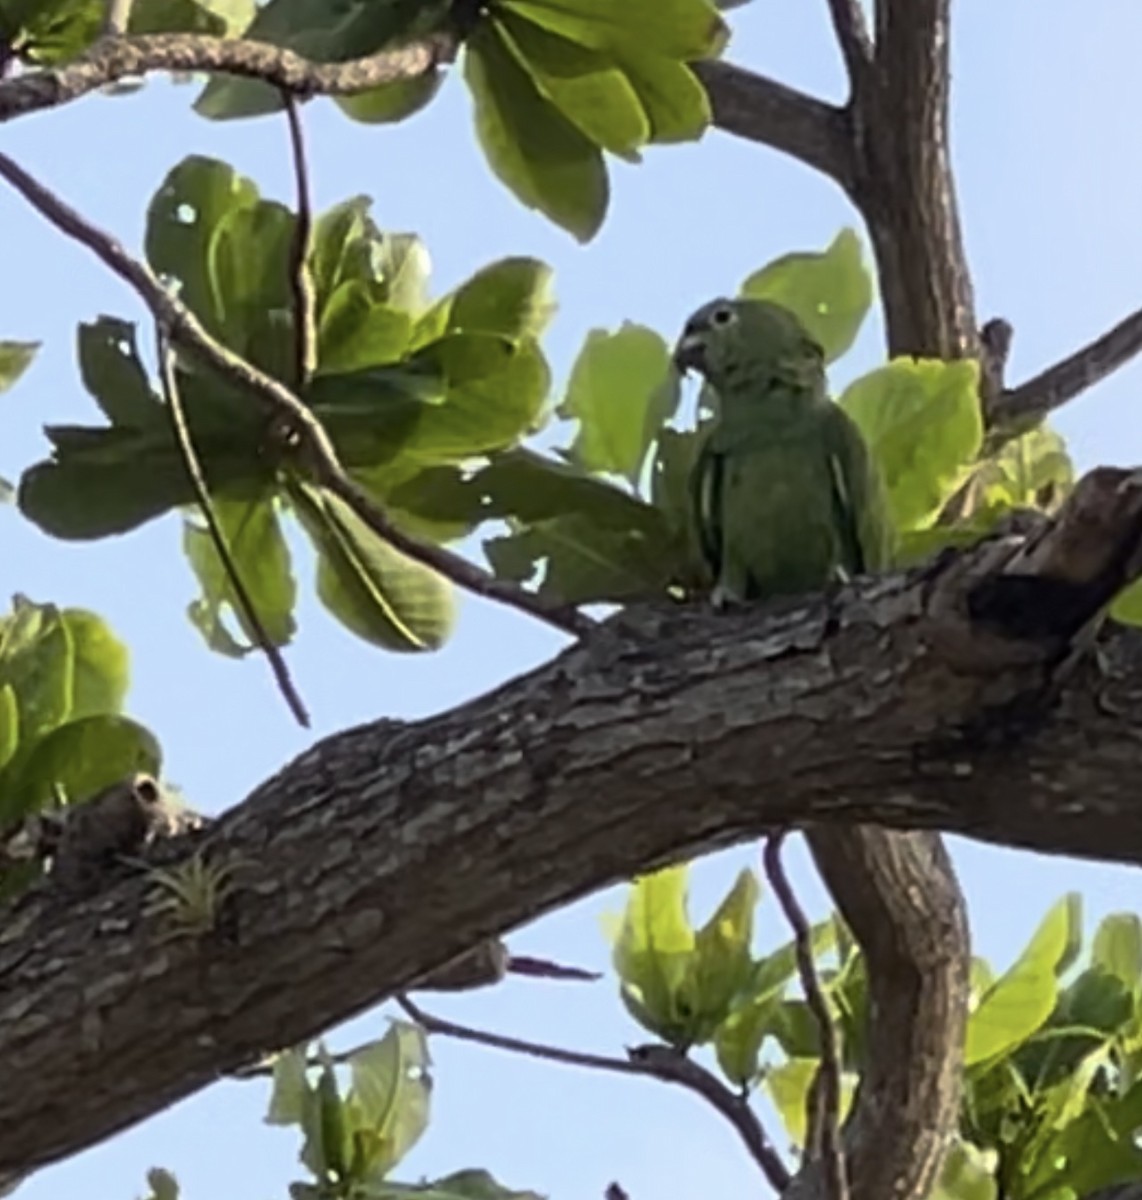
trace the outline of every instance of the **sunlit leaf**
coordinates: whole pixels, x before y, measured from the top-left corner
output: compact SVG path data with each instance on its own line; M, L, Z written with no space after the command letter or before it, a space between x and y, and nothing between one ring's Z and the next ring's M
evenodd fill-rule
M493 20L481 22L468 41L464 61L464 77L473 97L477 135L493 173L528 207L539 210L584 243L592 239L603 221L609 200L609 182L600 149L541 94L506 44Z
M42 343L38 342L22 342L6 340L0 340L0 394L11 388L31 364Z
M667 385L675 378L671 370L670 350L660 335L648 328L626 321L615 334L600 330L591 330L572 368L559 416L580 422L572 450L573 459L592 471L616 473L637 485L650 446L665 421L674 415L679 397L678 390Z
M542 95L595 144L617 155L638 160L637 150L649 140L651 124L633 86L616 61L604 52L586 47L505 9L497 16L497 24L505 43Z
M854 230L846 228L841 231L827 249L821 252L797 252L783 255L749 276L740 287L743 296L776 302L794 312L825 351L826 361L837 359L852 345L872 303L872 277L864 263L860 239Z
M973 361L948 362L900 358L857 379L845 390L839 402L860 427L884 474L893 521L898 529L909 530L929 526L969 473L983 440L978 395L978 365Z

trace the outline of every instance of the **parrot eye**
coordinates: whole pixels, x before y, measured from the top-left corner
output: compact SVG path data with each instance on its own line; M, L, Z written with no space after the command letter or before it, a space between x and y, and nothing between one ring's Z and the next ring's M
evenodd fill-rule
M725 327L731 324L736 318L736 314L733 308L728 305L717 307L712 311L709 318L710 324L714 327Z

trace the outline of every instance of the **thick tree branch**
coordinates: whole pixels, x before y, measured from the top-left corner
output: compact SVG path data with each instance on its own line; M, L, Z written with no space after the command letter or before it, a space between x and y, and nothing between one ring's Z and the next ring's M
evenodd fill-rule
M849 823L955 831L1009 845L1142 863L1142 815L1133 784L1142 765L1142 636L1113 629L1102 639L1101 667L1086 660L1062 675L1076 632L1141 565L1142 490L1134 476L1107 468L1085 478L1053 524L1031 542L997 538L910 576L866 581L837 598L719 616L699 607L636 610L612 620L548 665L446 714L416 723L380 721L335 735L304 753L194 841L218 864L248 859L220 932L196 941L162 942L163 929L141 915L148 881L129 877L77 907L51 886L0 915L0 1130L0 1174L33 1168L86 1147L276 1048L295 1044L397 992L478 942L642 870L784 827L840 830ZM891 1007L874 1021L872 1061L847 1132L852 1191L888 1177L876 1164L940 1136L926 1089L939 1077L949 1019L927 1025ZM894 972L910 984L896 1004L939 990L954 1013L956 979L924 956L942 939L878 903L864 876L839 874L839 846L918 845L913 838L887 833L837 840L826 878L868 953L877 1010ZM922 915L930 882L952 879L910 850L888 861L898 889ZM177 840L154 853L178 853Z
M68 63L0 81L0 122L70 102L111 83L158 71L220 71L261 80L299 97L351 94L397 80L414 78L455 59L459 42L452 34L442 33L345 63L315 63L287 49L259 41L186 34L168 34L101 39L84 55Z
M972 288L964 250L951 169L948 141L949 49L949 0L878 0L875 64L855 98L854 127L858 130L860 167L850 194L867 222L878 266L891 354L933 355L947 359L977 355L978 347Z
M531 593L510 582L502 580L451 551L413 537L392 523L384 509L342 467L334 446L321 423L294 392L218 342L189 309L164 286L145 263L130 256L116 239L93 225L28 174L8 156L0 153L0 177L10 183L31 205L62 232L90 249L110 270L134 289L174 344L264 404L279 423L283 441L296 441L306 467L320 485L347 504L369 528L402 554L433 569L462 588L517 609L578 637L594 626L593 620L573 609L552 608Z
M855 160L852 137L845 111L770 79L729 63L713 60L690 64L710 95L715 125L724 131L786 153L831 178L847 191L851 190L855 177Z
M874 48L862 5L861 0L828 0L830 15L837 41L851 82L858 88L865 72L871 67L874 56Z

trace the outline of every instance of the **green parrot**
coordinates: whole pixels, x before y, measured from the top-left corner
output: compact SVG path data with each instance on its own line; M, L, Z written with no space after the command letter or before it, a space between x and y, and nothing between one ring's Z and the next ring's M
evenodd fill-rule
M828 396L823 351L792 312L776 303L757 299L718 299L702 307L688 320L673 356L679 371L697 370L717 395L717 417L698 454L690 478L691 507L701 552L715 579L714 605L816 591L889 565L892 551L892 532L883 481L857 426Z

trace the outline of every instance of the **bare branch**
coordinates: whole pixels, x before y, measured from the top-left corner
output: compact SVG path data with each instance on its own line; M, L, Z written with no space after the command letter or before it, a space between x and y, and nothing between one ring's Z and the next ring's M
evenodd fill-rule
M37 111L63 105L112 83L158 71L206 72L217 71L258 79L300 97L353 94L390 82L415 78L454 60L459 46L456 37L445 32L353 61L330 64L313 62L289 50L265 42L180 33L104 39L96 43L87 53L65 64L0 81L0 123Z
M428 1034L436 1034L559 1063L653 1078L682 1086L700 1096L730 1122L772 1187L780 1193L788 1186L791 1176L780 1157L769 1142L759 1119L744 1097L735 1093L713 1074L678 1051L664 1045L651 1045L630 1049L627 1059L578 1052L497 1034L458 1024L427 1013L405 996L397 996L397 1002L411 1018L422 1026Z
M855 89L874 62L874 46L860 0L828 0L831 18L838 44L852 84Z
M466 590L522 611L578 638L596 623L574 609L552 608L520 587L502 580L446 549L418 540L396 527L368 491L346 473L322 424L292 391L222 345L208 333L192 312L164 287L145 263L130 256L114 238L98 229L34 179L6 155L0 154L0 174L42 215L64 233L89 248L117 275L134 289L175 344L259 400L279 419L287 432L300 440L308 465L319 484L346 503L377 535L409 558L426 565Z
M1125 318L1107 332L1019 386L1002 392L988 417L993 428L1017 435L1033 427L1053 411L1090 388L1133 359L1142 351L1142 308Z
M289 272L294 301L295 372L293 381L296 388L305 388L317 364L317 336L315 292L308 262L312 224L312 209L306 151L298 101L289 93L283 91L295 177L297 209L290 253Z
M855 155L847 116L843 110L763 76L722 61L709 60L690 64L710 95L714 124L721 130L773 148L799 160L830 177L848 192L852 188L855 174Z
M799 904L784 870L780 854L784 834L778 833L767 838L763 851L764 871L794 935L794 946L799 976L807 1005L817 1024L821 1046L819 1076L821 1102L820 1121L815 1123L815 1131L820 1138L822 1157L832 1200L848 1200L849 1192L845 1155L841 1137L841 1064L836 1031L815 968L810 924Z
M973 292L964 249L948 146L949 44L949 0L877 0L874 81L856 97L855 123L861 132L857 178L849 193L866 220L877 260L891 354L932 356L947 359L977 356L978 344Z
M1012 847L1142 863L1142 810L1133 784L1142 768L1142 633L1108 627L1094 656L1064 671L1076 633L1142 565L1142 475L1104 468L1087 476L1039 532L987 541L910 575L860 581L835 596L728 614L669 604L625 611L541 668L451 712L418 722L377 721L319 741L187 846L165 841L150 856L159 868L196 849L210 860L254 863L230 896L227 938L155 948L156 929L138 918L148 889L145 877L113 880L81 906L48 885L0 912L0 1177L40 1166L98 1141L280 1047L298 1044L423 978L472 947L608 885L703 852L797 827L813 835L813 857L866 955L872 1010L869 1062L845 1136L853 1197L893 1195L892 1180L938 1161L946 1105L945 1038L962 1034L963 927L954 878L939 840L891 831L940 828ZM825 1194L799 1171L788 1197Z
M268 634L242 578L218 519L190 433L175 372L173 351L160 325L156 337L160 380L173 433L198 504L225 575L229 581L237 604L257 644L269 663L279 689L299 724L306 728L311 724L308 712L293 682L281 651Z
M106 0L106 11L104 23L104 32L106 36L115 37L125 35L129 26L131 11L133 7L133 0Z

